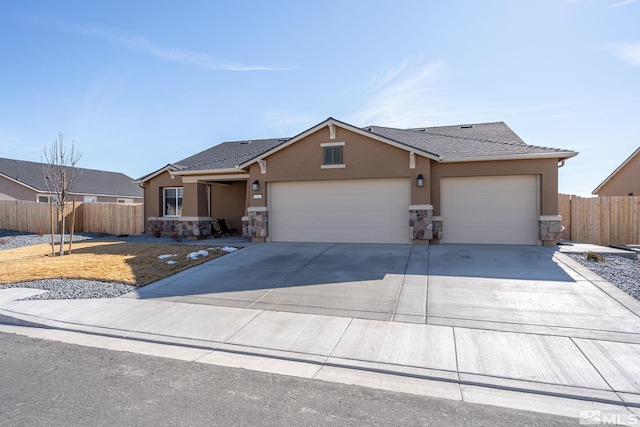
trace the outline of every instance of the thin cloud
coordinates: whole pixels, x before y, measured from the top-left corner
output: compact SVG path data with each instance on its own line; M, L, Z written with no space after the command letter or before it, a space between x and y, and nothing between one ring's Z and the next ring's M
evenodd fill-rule
M628 43L620 43L612 44L605 46L605 50L606 49L616 57L629 65L634 66L640 66L640 42L630 42Z
M67 32L97 37L119 46L130 51L146 53L163 60L194 66L205 70L240 71L280 71L291 70L291 67L278 67L262 65L251 65L224 60L205 53L164 46L159 45L143 37L133 36L121 30L97 26L85 26L62 23L57 23L58 27Z
M638 0L624 0L610 5L607 7L611 8L614 8L626 6L632 4L636 2Z
M373 93L372 97L364 101L365 107L350 117L351 122L363 125L375 123L381 123L387 126L411 126L418 122L423 122L438 115L438 96L439 88L438 84L445 74L447 69L447 64L443 61L424 63L422 56L410 58L398 66L387 69L375 76L370 82L364 93Z

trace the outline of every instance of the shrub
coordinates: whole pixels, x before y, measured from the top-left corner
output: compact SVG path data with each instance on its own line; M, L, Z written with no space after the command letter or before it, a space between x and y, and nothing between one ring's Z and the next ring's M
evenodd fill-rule
M152 220L148 222L148 224L149 230L154 237L158 237L158 238L162 236L163 226L164 225L162 221L158 220Z
M605 260L605 258L603 256L596 253L592 251L588 251L585 255L587 260L599 262L604 262Z
M36 225L36 234L38 234L40 236L44 236L45 232L45 228L41 222L38 222Z

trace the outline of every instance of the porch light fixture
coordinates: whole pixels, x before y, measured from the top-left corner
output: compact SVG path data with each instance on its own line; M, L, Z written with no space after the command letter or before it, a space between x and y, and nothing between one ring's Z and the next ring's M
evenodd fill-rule
M255 191L259 191L260 187L259 181L257 180L255 180L252 184L252 190Z
M424 185L424 178L422 174L419 174L417 177L417 187L423 187Z

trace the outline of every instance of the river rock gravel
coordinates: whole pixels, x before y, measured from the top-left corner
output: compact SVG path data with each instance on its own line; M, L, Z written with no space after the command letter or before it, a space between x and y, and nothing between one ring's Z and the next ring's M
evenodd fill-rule
M105 282L77 279L46 279L5 285L0 286L0 289L9 288L28 288L49 291L22 300L45 300L78 299L113 298L121 296L137 289L138 286L114 282Z
M602 261L590 260L583 254L566 254L571 258L588 268L596 274L638 300L640 300L640 260L614 255L603 255Z

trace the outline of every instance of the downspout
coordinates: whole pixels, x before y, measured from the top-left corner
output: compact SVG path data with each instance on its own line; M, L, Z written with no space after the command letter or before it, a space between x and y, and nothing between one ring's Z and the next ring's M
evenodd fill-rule
M565 164L565 159L563 159L559 162L558 167L558 168L562 168Z

